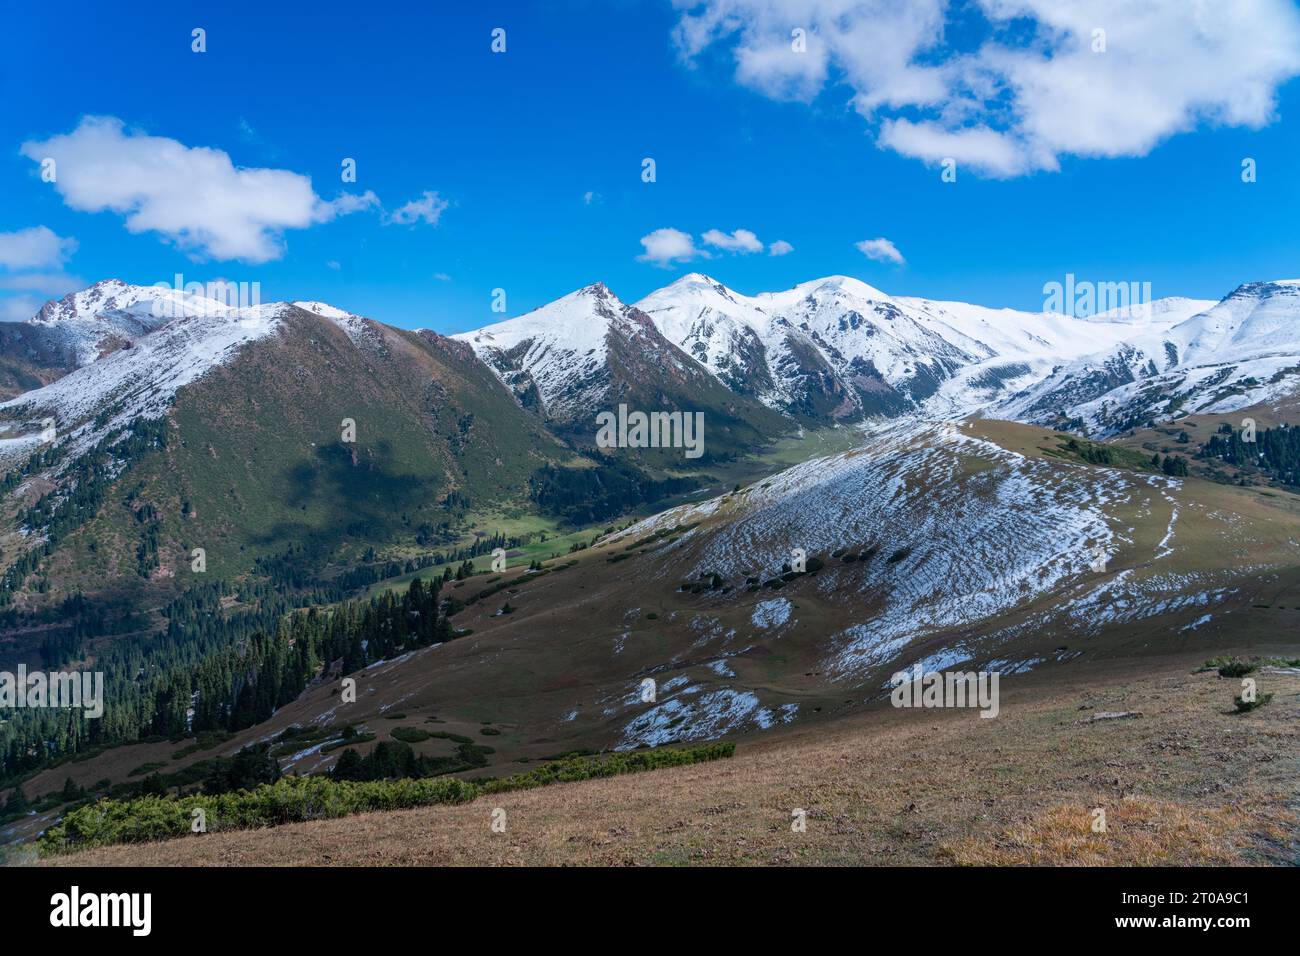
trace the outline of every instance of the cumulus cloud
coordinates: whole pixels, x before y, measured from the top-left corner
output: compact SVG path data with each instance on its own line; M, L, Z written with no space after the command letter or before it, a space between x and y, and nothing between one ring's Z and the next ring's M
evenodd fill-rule
M425 190L420 199L409 201L386 218L389 223L401 225L411 225L421 222L430 225L437 225L442 214L449 206L449 202L439 197L437 192Z
M639 240L645 251L638 257L638 261L645 261L665 268L675 262L685 262L701 256L707 257L707 254L696 247L690 234L673 228L661 228L653 231Z
M941 0L818 0L673 0L682 13L673 35L681 55L689 61L713 45L731 48L737 81L775 99L810 101L833 84L845 84L856 111L875 126L881 146L933 163L949 158L988 175L1006 177L1057 168L1062 156L1100 157L1143 156L1168 137L1208 124L1257 128L1273 121L1277 87L1300 72L1300 12L1290 0L1147 0L1140 4L1127 0L977 0L960 5ZM955 46L953 37L976 32L985 38L974 49ZM793 28L805 30L804 52L794 51Z
M59 297L86 284L81 278L62 272L63 263L76 251L77 243L74 239L61 237L47 227L42 225L0 234L0 271L0 321L16 321L32 318L46 299Z
M341 193L336 199L322 205L329 206L329 212L326 218L374 209L382 208L379 198L373 191L368 190L362 194Z
M660 228L639 239L645 250L637 259L661 266L667 266L675 262L685 262L697 258L713 258L714 254L696 245L696 241L690 234L674 228ZM753 231L741 227L729 233L715 228L704 231L699 238L700 243L725 253L744 255L763 252L764 245ZM783 255L793 250L793 246L782 240L772 244L770 251L772 255Z
M342 195L328 202L315 194L309 177L283 169L237 167L223 150L188 146L178 141L126 129L122 121L113 117L85 117L73 132L22 144L21 154L39 163L46 157L56 160L57 176L54 186L68 207L85 212L111 211L123 216L131 233L155 232L196 257L262 263L282 256L284 231L301 229L379 204L374 194Z
M736 229L730 235L717 229L710 229L703 233L701 238L704 243L729 252L748 254L762 251L763 245L752 231L744 229Z
M861 241L855 244L857 249L870 259L874 261L890 262L899 265L905 264L904 258L891 240L882 237L874 239Z
M58 268L76 251L77 243L75 239L61 237L44 225L40 225L11 232L0 233L0 267L9 270L43 269Z

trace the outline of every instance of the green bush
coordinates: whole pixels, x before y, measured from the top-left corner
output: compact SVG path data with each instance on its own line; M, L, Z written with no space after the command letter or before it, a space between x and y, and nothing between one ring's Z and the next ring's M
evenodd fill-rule
M475 786L455 778L363 782L341 781L317 777L288 777L250 791L180 797L144 797L127 801L102 800L68 813L60 824L47 830L37 843L43 854L117 843L141 842L189 834L193 809L204 809L208 831L256 828L310 820L334 818L362 812L394 810L426 805L466 802L479 794Z
M1237 713L1246 713L1263 706L1271 701L1273 694L1271 693L1259 694L1255 700L1249 701L1244 700L1242 696L1237 696L1234 700Z
M418 728L402 726L394 729L390 731L390 736L399 741L407 743L417 743L428 739L433 735L428 732Z
M146 796L128 800L103 799L69 811L60 823L48 829L38 840L38 848L44 856L104 845L143 842L189 835L193 809L205 810L207 832L257 828L378 811L389 811L431 805L464 803L484 795L690 764L733 756L735 744L718 742L690 748L670 749L663 748L559 760L510 777L474 782L449 777L368 781L337 780L326 776L286 777L258 788L214 795Z
M1256 665L1244 661L1234 660L1226 663L1218 667L1218 673L1220 677L1231 678L1239 678L1248 674L1256 670Z
M473 743L472 738L466 736L444 731L430 732L430 737L449 740L455 743L462 744L468 744Z

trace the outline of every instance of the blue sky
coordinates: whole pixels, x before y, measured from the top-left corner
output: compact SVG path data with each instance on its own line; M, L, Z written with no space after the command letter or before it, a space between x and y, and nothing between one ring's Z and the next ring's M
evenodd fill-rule
M308 4L216 3L9 5L0 66L7 104L0 121L1 235L44 227L64 242L42 262L15 256L0 271L0 314L18 318L31 302L107 276L144 284L172 279L258 281L263 300L313 298L395 324L453 333L496 321L491 290L503 287L512 316L599 279L629 302L689 271L703 271L746 293L776 289L832 273L854 275L888 292L1041 309L1042 285L1071 272L1084 279L1151 281L1153 294L1218 298L1243 281L1300 276L1300 181L1293 170L1300 151L1300 83L1288 79L1293 5L1283 2L1259 28L1282 37L1273 64L1228 65L1219 80L1232 109L1265 119L1254 129L1237 114L1165 120L1166 108L1202 94L1195 75L1146 104L1141 61L1113 77L1122 94L1098 104L1095 77L1067 91L1082 119L1062 132L1049 105L1036 104L1031 120L1006 121L1003 102L954 119L951 104L907 92L934 80L927 67L976 50L995 32L1009 47L1034 33L1032 18L990 25L974 1L947 7L943 43L923 45L909 64L881 67L882 48L855 53L859 38L811 25L818 45L798 76L765 67L764 44L787 44L789 16L778 0L724 0L677 10L668 2L501 4L359 4L321 1ZM183 209L155 210L167 228L128 230L130 212L96 197L97 182L74 202L39 176L40 145L73 133L86 115L118 118L120 140L142 134L227 153L234 167L279 170L307 179L319 202L374 193L359 211L322 213L300 228L270 228L257 236L261 254L224 255L232 245L196 237ZM1136 101L1151 115L1147 149L1087 128L1089 109L1106 119ZM685 232L703 256L662 266L642 259L641 239L660 228ZM741 255L704 243L711 230L753 232L764 251ZM692 41L682 17L737 14L754 29L723 25ZM872 260L855 244L887 237L904 261ZM928 119L948 124L939 143L883 133L915 132ZM397 211L435 192L436 223ZM957 182L943 183L937 157L959 153ZM985 121L997 132L996 144L958 136ZM946 89L969 94L972 77L945 74ZM1241 47L1215 55L1248 59L1259 43L1246 36ZM246 239L247 224L227 222L219 210L217 228ZM1242 183L1242 158L1257 160L1258 182ZM339 180L344 157L357 160L356 183ZM191 52L193 28L206 29L207 52ZM506 29L506 53L489 49L495 27ZM657 182L641 181L644 157L655 158ZM58 182L75 184L79 171L63 160ZM1273 103L1257 103L1261 71ZM890 103L877 113L860 101L878 96ZM769 254L777 239L794 246L787 255Z

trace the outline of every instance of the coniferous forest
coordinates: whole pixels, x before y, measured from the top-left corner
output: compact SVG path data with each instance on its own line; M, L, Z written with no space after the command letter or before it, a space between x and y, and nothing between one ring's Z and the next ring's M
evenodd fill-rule
M256 724L301 694L309 682L325 674L338 678L399 653L448 641L456 635L446 616L439 611L438 584L415 579L404 592L388 591L369 599L344 602L333 607L293 608L287 599L269 590L240 597L257 602L249 609L223 613L219 607L228 590L220 581L194 590L164 610L168 627L152 637L117 639L93 667L105 673L103 718L87 719L82 710L18 709L0 728L0 785L88 750L153 738L177 739L206 732L233 732Z

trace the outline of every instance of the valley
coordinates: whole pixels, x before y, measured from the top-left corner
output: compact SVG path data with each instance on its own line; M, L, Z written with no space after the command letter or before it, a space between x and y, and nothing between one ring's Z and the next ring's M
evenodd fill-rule
M1300 499L1286 460L1229 467L1211 454L1210 436L1300 425L1289 371L1300 359L1275 333L1298 300L1290 283L1252 283L1217 303L1164 299L1148 312L1071 318L900 298L840 276L748 298L694 273L629 307L598 283L515 320L457 336L399 329L313 301L227 308L175 296L180 315L155 324L147 290L107 282L42 311L68 360L0 406L5 462L0 663L108 669L109 706L101 724L50 712L0 722L2 774L0 836L23 861L37 835L105 796L117 802L266 783L277 777L500 779L563 759L736 742L734 758L524 791L511 797L527 825L518 841L459 836L487 800L145 846L88 850L83 862L265 862L295 839L302 862L1282 862L1294 858L1296 661L1300 656ZM913 668L998 672L1004 697L998 717L890 708L891 674ZM703 417L701 456L666 447L602 447L597 416L622 408ZM1234 680L1195 670L1233 659L1273 695L1265 707L1232 713ZM1062 835L1102 804L1135 829L1113 844ZM1142 712L1141 718L1081 730L1077 709ZM444 834L413 849L395 835L410 824ZM789 844L788 815L807 809L809 841ZM1216 735L1249 734L1249 744L1227 749ZM600 822L564 823L575 805ZM1113 756L1083 742L1106 736Z

